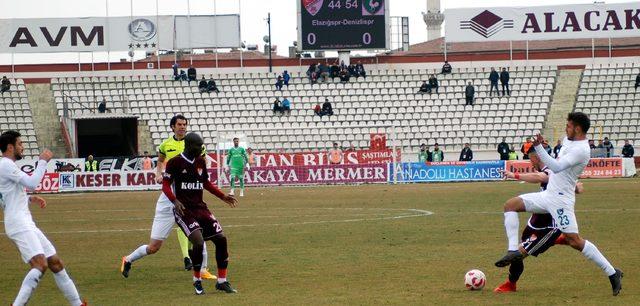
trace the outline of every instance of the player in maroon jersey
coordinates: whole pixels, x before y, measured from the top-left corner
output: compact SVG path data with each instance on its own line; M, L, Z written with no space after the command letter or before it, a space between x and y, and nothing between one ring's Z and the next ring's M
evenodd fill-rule
M216 259L218 270L216 289L229 293L236 293L226 278L228 263L227 240L218 221L209 210L203 199L203 190L205 189L219 198L231 207L236 207L237 201L233 196L226 195L210 182L205 160L201 155L203 140L197 133L190 133L185 136L185 148L182 154L171 159L166 166L162 188L164 193L174 205L174 214L176 222L192 244L189 254L193 264L195 294L204 294L200 276L200 270L203 258L202 254L205 240L213 241L216 249Z
M551 214L545 213L541 214L533 213L529 219L527 225L522 233L519 249L522 254L536 256L544 252L552 246L558 244L566 244L564 237L555 223ZM531 183L539 183L541 190L545 190L547 186L549 178L554 173L543 165L533 146L528 152L529 157L532 165L538 172L521 174L508 171L504 171L503 175L505 179L509 178ZM511 262L508 279L502 284L493 290L496 292L516 292L516 283L524 270L524 265L523 260ZM576 186L576 194L583 192L582 183L578 182Z

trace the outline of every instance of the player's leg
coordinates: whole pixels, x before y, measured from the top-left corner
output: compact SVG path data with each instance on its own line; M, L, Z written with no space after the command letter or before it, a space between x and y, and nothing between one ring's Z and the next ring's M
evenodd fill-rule
M227 272L229 260L227 240L226 236L221 231L210 239L214 244L216 248L216 261L218 272L218 278L216 286L216 289L223 291L227 293L236 293L237 291L233 288L231 286L227 279Z
M123 257L120 270L123 276L127 279L132 263L148 255L155 254L161 247L164 241L169 235L175 221L173 214L173 204L162 194L157 201L155 213L151 231L150 240L147 245L141 245L128 255Z
M201 278L204 279L209 279L213 280L217 279L217 277L208 271L208 254L206 241L203 247L203 257L201 271Z
M194 283L195 293L199 295L204 293L204 291L201 282L201 269L203 258L204 239L202 235L202 230L198 227L192 231L189 236L189 240L191 243L191 247L189 251L189 254L193 264L193 279Z
M566 243L583 254L587 258L593 262L602 269L604 273L608 276L612 287L613 295L618 295L621 289L621 279L623 275L622 271L613 267L609 261L605 257L594 244L582 238L579 234L577 221L574 210L573 200L569 199L558 198L558 201L553 202L550 211L556 223L563 233Z
M29 264L31 268L24 278L19 291L12 305L26 305L26 304L37 287L41 278L46 271L48 267L43 247L34 231L27 231L15 234L9 237L17 247L21 254L23 261Z
M232 195L234 195L235 183L236 177L236 173L234 169L232 168L230 168L230 190L229 194Z
M188 271L192 269L192 260L190 259L189 252L189 239L180 229L176 229L177 233L177 236L180 247L181 250L184 263L184 268Z
M240 188L240 197L243 197L244 195L244 171L240 171L237 176L238 176Z
M73 281L70 277L65 269L61 260L56 253L53 256L47 257L47 262L50 269L54 274L54 278L57 286L71 305L79 306L84 305L80 298L79 294L75 285Z
M517 260L521 260L525 255L519 249L519 238L518 240L519 223L518 212L528 211L531 212L546 212L543 208L544 200L542 193L528 193L509 199L504 205L504 225L508 240L508 253L494 264L498 267L503 267L508 265Z

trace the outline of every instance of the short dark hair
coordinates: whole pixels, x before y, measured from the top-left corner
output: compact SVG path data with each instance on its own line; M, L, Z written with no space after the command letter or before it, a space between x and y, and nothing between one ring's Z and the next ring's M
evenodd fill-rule
M174 116L173 116L170 121L170 127L176 126L177 120L185 120L188 124L188 120L183 115L179 114L178 114Z
M144 151L144 154L148 154L148 151Z
M589 117L585 113L579 112L571 112L573 113L569 113L567 117L567 121L571 121L574 125L580 126L582 130L585 135L587 133L590 127L590 121Z
M0 135L0 151L5 152L6 152L7 149L9 144L16 146L17 138L21 137L21 134L18 132L13 130L9 130L4 132Z
M238 137L234 137L233 140L234 142L237 138L238 141L240 139Z

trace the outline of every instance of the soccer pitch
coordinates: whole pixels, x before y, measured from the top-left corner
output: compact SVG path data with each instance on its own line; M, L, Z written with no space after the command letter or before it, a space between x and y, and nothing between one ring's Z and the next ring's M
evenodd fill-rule
M518 284L518 293L496 294L491 290L506 279L508 268L495 268L493 262L503 255L506 245L503 223L502 205L507 199L520 193L538 191L538 185L511 182L392 185L332 186L291 188L249 188L236 209L229 208L209 194L204 197L228 235L230 256L229 281L240 293L233 295L216 292L212 281L205 281L205 296L194 296L190 272L185 272L174 232L159 252L134 263L129 279L125 279L119 274L120 258L148 240L158 192L126 192L47 195L48 207L44 210L30 206L37 224L53 242L83 297L92 305L260 305L377 304L428 305L438 304L461 305L526 304L549 305L565 304L584 305L637 305L640 300L640 227L640 179L584 180L586 192L578 197L576 211L581 234L596 244L614 265L624 270L623 289L619 297L612 297L609 281L602 271L576 251L566 246L555 246L538 258L526 258L524 274ZM18 252L6 236L0 234L0 304L11 304L28 268L20 259ZM67 305L57 288L49 270L33 296L30 305ZM487 286L483 291L473 292L464 289L463 274L473 268L481 269L487 276ZM209 266L215 271L213 247L209 242ZM521 214L521 228L529 215Z

